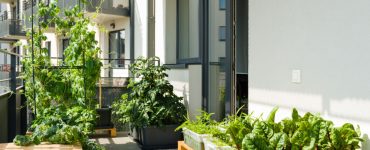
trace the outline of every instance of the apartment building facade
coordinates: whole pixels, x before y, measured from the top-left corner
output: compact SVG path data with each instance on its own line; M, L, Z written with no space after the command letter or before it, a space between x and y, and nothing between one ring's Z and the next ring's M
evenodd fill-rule
M281 119L289 116L290 110L294 107L303 112L309 111L314 113L318 113L340 125L345 122L350 122L361 126L365 139L370 132L368 83L368 71L363 70L369 62L366 50L369 46L368 41L368 10L369 2L365 1L348 2L344 1L302 1L286 0L282 1L262 0L206 0L202 1L196 0L105 0L103 3L107 11L102 10L98 17L92 19L95 24L91 28L96 31L96 38L102 50L100 56L105 65L110 65L109 69L103 69L101 77L129 77L127 67L135 58L157 56L161 58L160 63L170 68L168 78L174 86L175 93L184 98L184 102L191 116L198 114L201 109L215 113L214 117L219 120L241 108L241 111L267 114L275 105L281 107L276 118ZM68 43L68 37L57 36L52 30L47 33L48 39L43 45L50 48L50 55L58 60L62 58L63 49ZM22 8L26 3L15 0L0 0L2 7L12 11L14 6ZM59 0L64 8L77 4L78 0ZM21 35L1 37L3 39L19 40L26 42ZM93 16L94 9L85 8L86 16ZM100 0L92 0L94 5L98 4ZM369 148L365 141L364 148Z
M231 97L238 93L242 93L244 97L238 99L246 101L246 92L238 92L232 87L236 87L236 79L240 76L245 80L243 86L247 87L247 50L245 42L238 42L226 33L230 29L236 29L236 27L226 28L231 26L231 22L237 20L232 13L238 13L226 7L235 2L223 0L206 1L190 0L107 0L103 1L97 0L91 0L83 8L86 17L91 17L93 24L90 28L95 31L98 45L102 50L100 55L104 65L101 75L103 77L129 77L127 68L131 61L141 56L147 57L156 56L160 57L162 64L172 69L168 72L169 79L174 86L177 94L184 97L184 102L192 115L198 114L201 109L215 112L215 118L221 120L225 115L233 113L239 105L245 102L231 101ZM16 13L12 17L20 21L17 28L21 34L6 34L0 36L7 40L18 41L27 44L24 32L24 28L31 28L32 22L28 19L33 12L37 12L37 0L3 0L2 5L8 12L13 9ZM42 45L48 49L53 62L57 63L63 60L63 50L68 46L68 37L57 35L52 26L46 33L47 39ZM240 50L240 61L245 61L239 65L238 75L232 75L231 57L235 53L226 50L230 48L236 49L237 42ZM56 3L62 9L69 9L74 6L80 4L78 0L61 0ZM243 37L247 35L247 28L238 27L238 32L243 33ZM100 5L99 15L95 15L96 7ZM240 7L246 7L247 3L241 2ZM241 13L246 13L248 9L240 9ZM49 4L54 1L44 1ZM240 20L247 20L247 18L240 18ZM20 53L24 53L20 47Z

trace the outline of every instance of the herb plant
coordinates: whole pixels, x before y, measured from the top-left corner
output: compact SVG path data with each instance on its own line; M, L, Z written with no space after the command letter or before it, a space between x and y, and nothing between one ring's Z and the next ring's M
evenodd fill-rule
M183 122L186 111L185 107L182 102L182 97L179 97L173 93L173 87L166 78L168 76L165 72L168 68L155 64L160 61L158 57L154 57L146 59L140 57L134 63L130 65L129 69L134 77L130 79L128 86L132 91L123 95L119 100L114 102L113 107L113 112L116 116L120 116L119 121L123 123L129 123L134 127L158 126L174 124L179 124Z
M200 115L196 116L196 118L194 121L187 117L186 121L182 123L179 127L176 128L176 130L179 130L183 128L186 128L196 133L201 134L206 134L210 133L211 128L214 128L217 124L217 122L210 117L214 114L212 113L208 113L204 111L201 111Z
M88 140L88 135L92 133L96 117L97 117L94 108L95 84L100 76L100 71L101 63L98 54L100 50L96 45L95 36L95 32L88 29L91 24L89 18L85 18L83 14L77 6L69 10L64 10L64 17L61 17L60 11L55 1L48 5L40 1L38 4L38 12L30 18L39 23L35 27L27 32L28 42L30 44L23 47L27 50L27 56L22 61L25 69L23 73L25 84L27 101L28 105L32 110L37 112L36 118L33 122L29 130L33 131L32 136L18 136L14 140L14 144L21 145L38 144L42 141L61 144L74 144L79 142L83 145L84 149L102 149L102 147L92 144ZM64 52L64 59L60 66L53 66L46 48L42 48L41 43L47 39L44 33L48 29L51 24L55 24L56 35L70 37L70 43ZM42 19L47 15L49 19ZM32 29L34 33L32 37Z

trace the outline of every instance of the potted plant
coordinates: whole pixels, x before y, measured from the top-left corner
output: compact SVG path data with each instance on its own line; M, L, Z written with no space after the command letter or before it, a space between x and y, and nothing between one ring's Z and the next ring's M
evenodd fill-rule
M181 137L181 132L177 131L175 133L175 128L185 120L184 116L186 115L186 109L182 102L182 97L179 97L173 93L173 87L166 78L168 76L165 72L168 68L158 65L159 59L158 57L154 57L146 59L140 57L134 63L130 65L129 69L134 77L130 79L128 86L132 91L123 95L119 100L114 102L113 107L113 112L116 116L120 116L119 121L130 124L131 128L138 133L138 141L143 149L162 148L174 148L177 146L177 142Z
M209 113L202 111L201 111L200 115L196 116L196 120L192 120L188 117L186 121L177 128L176 130L180 130L181 129L183 130L184 138L184 142L190 147L195 150L204 150L204 144L203 139L210 136L211 132L209 131L212 129L216 126L216 121L211 119L212 114L214 113Z

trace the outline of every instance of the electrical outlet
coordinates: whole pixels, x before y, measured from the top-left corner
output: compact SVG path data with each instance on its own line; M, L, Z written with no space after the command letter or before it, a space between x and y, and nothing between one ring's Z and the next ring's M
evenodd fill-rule
M301 83L301 70L292 70L292 81L290 82L297 83Z

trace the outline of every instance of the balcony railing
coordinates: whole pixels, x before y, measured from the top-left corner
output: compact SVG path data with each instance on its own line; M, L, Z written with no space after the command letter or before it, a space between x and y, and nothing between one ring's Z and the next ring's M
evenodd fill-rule
M23 0L23 10L31 9L32 5L32 1L33 1L33 6L36 6L37 4L37 0L27 0Z
M26 34L26 33L23 29L23 21L16 18L20 18L14 13L9 11L5 11L0 14L0 38L6 38L9 36L25 36Z
M24 23L26 28L31 28L32 24L32 21L30 19L32 15L33 14L36 14L38 10L38 6L37 5L40 0L23 0L23 8L25 16ZM42 18L45 20L45 21L50 18L48 15L47 15ZM35 19L33 22L34 25L37 25L38 21ZM49 0L41 0L43 1L47 4L51 1ZM55 27L54 26L54 24L52 24L48 27L51 28ZM33 9L33 13L32 12L32 7ZM65 0L61 0L63 1Z
M97 9L99 13L112 15L125 16L129 16L129 10L130 6L129 4L129 0L87 0L87 3L85 4L80 4L83 9L87 12L97 12ZM64 9L68 9L72 8L77 5L79 5L79 4L78 0L64 0L62 1L58 1L58 5L62 10Z

